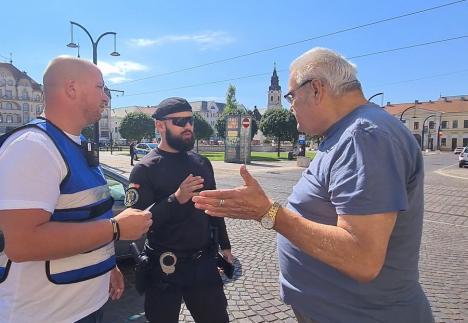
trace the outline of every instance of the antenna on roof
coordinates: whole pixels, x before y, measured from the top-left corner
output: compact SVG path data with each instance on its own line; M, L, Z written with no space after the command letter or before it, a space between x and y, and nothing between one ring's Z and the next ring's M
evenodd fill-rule
M12 58L12 54L10 51L10 64L14 63L13 62Z

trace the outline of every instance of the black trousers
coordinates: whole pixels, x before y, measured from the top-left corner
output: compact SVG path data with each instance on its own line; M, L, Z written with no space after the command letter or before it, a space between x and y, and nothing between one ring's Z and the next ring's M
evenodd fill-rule
M167 275L162 272L159 265L159 259L151 259L152 266L151 283L146 290L145 301L145 314L148 320L152 323L177 323L181 306L182 298L196 323L225 323L230 321L227 312L227 301L224 293L222 281L219 275L214 256L210 255L204 255L199 260L183 262L177 261L175 273Z

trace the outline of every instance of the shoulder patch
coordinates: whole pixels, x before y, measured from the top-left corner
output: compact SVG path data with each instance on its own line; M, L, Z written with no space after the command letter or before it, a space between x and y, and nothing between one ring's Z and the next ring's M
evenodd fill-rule
M124 204L125 206L130 207L134 205L138 202L139 198L139 194L138 189L134 187L131 187L127 189L125 197Z

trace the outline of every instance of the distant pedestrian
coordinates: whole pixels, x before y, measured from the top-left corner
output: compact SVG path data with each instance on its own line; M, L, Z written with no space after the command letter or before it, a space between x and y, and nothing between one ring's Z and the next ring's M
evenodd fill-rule
M130 145L130 155L131 159L130 164L132 166L134 165L133 160L138 161L138 158L135 152L135 142L132 142Z

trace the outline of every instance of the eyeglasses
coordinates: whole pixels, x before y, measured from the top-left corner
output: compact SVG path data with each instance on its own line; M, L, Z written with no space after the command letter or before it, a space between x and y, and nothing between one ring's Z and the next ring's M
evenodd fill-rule
M311 79L304 82L295 89L290 91L286 94L284 96L288 103L292 104L293 100L294 100L295 94L298 90L307 84L313 81L313 79Z
M167 117L159 119L161 120L171 120L173 125L180 127L186 127L184 126L188 123L191 125L193 125L194 120L193 116L189 116L191 117Z

